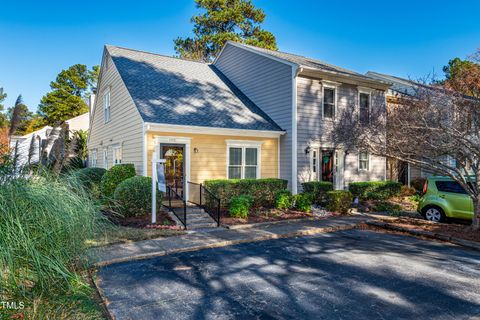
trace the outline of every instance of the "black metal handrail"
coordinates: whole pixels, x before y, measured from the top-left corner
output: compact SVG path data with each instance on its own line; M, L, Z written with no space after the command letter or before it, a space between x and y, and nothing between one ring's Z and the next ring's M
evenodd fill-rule
M188 181L190 192L189 202L197 205L210 215L211 218L217 223L217 227L219 227L221 223L221 216L220 218L221 209L220 205L221 203L219 198L209 190L202 184ZM197 192L191 187L196 186L198 187Z
M166 204L163 205L167 207L167 209L173 213L184 226L185 229L187 229L187 205L185 199L181 196L175 191L174 187L166 185ZM177 207L172 205L172 200L176 200L181 201L182 205L181 207Z

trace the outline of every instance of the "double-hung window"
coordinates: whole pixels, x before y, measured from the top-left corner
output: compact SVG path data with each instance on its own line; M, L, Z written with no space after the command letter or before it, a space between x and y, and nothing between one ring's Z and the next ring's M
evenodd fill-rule
M256 142L228 141L227 142L228 170L227 168L228 179L243 179L245 178L256 179L260 177L260 165L259 161L260 157L261 143Z
M122 162L122 153L121 146L119 145L112 147L113 153L113 165L121 164Z
M358 155L358 167L359 171L368 171L369 169L369 156L368 152L364 151L360 151Z
M109 122L111 117L110 116L111 107L110 102L110 90L106 90L108 91L103 95L103 99L104 117L104 121L105 123Z
M97 150L92 150L90 154L90 167L96 167L97 165Z
M331 119L335 118L335 104L336 88L330 87L324 87L323 90L323 118L326 119Z
M360 124L364 125L368 125L370 121L371 100L371 95L369 91L360 91L359 94L359 118Z

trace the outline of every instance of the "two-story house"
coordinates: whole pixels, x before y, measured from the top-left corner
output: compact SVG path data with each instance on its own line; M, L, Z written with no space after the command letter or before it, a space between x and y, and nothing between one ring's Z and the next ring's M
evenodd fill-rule
M368 119L373 108L386 108L385 93L390 83L315 60L296 55L263 49L228 41L213 64L190 61L134 50L110 46L105 46L98 85L98 98L93 110L88 144L91 166L109 167L118 163L134 163L138 174L149 175L152 155L155 151L160 158L167 158L167 182L181 185L189 197L188 181L199 183L209 179L254 178L278 177L289 181L289 188L296 194L304 181L319 180L332 181L337 189L346 188L351 181L384 180L386 173L386 159L363 152L342 152L329 141L329 133L339 112L348 106L356 106L360 117Z

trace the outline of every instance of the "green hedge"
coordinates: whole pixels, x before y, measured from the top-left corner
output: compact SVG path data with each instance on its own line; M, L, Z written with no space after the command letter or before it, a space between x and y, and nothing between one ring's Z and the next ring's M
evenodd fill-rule
M326 196L327 200L327 210L344 214L348 213L348 211L351 205L353 200L353 196L351 192L342 190L331 191L327 192Z
M292 208L294 200L291 192L287 189L279 191L276 195L275 200L275 208L280 209L288 209Z
M313 203L317 204L321 204L325 203L326 197L326 193L329 191L333 190L333 183L325 181L312 181L310 182L306 182L302 184L304 192L311 194Z
M299 211L307 212L311 212L312 202L311 195L305 193L301 193L294 196L294 208Z
M102 196L108 200L113 198L116 187L123 181L136 175L135 169L133 164L120 164L114 166L107 171L103 176L101 182L101 186Z
M114 198L121 214L126 217L132 217L145 215L151 213L152 207L152 180L150 177L138 176L134 176L123 181L115 188ZM163 193L157 190L157 209L162 207Z
M401 183L392 181L372 181L368 182L353 182L349 184L349 191L352 193L354 197L357 197L362 200L385 200L391 197L400 195L401 190Z
M239 196L233 197L229 203L229 212L230 216L238 218L247 218L249 214L249 212L253 202L253 198L251 196L245 195L241 195Z
M253 197L253 206L258 207L262 206L265 207L273 207L275 202L275 197L278 192L287 188L288 182L287 180L269 178L265 179L240 179L218 180L209 180L204 183L205 187L222 200L221 201L222 208L227 208L231 199L241 195L247 195Z

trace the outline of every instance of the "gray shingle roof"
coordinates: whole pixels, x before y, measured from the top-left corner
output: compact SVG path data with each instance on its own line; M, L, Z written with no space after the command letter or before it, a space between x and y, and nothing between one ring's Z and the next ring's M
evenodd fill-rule
M298 65L298 66L311 68L329 72L333 72L345 75L366 79L364 80L384 82L382 81L354 71L330 64L319 60L290 53L289 53L261 48L245 44L237 43L233 43L236 45L240 45L277 58L293 63Z
M367 71L367 76L385 81L389 82L393 85L389 89L397 93L408 95L412 96L416 94L419 84L413 81L405 79L390 75L380 73L371 71Z
M213 66L209 64L186 60L112 46L105 46L108 51L144 121L155 123L165 124L253 130L282 131L280 127L238 89L218 70Z

